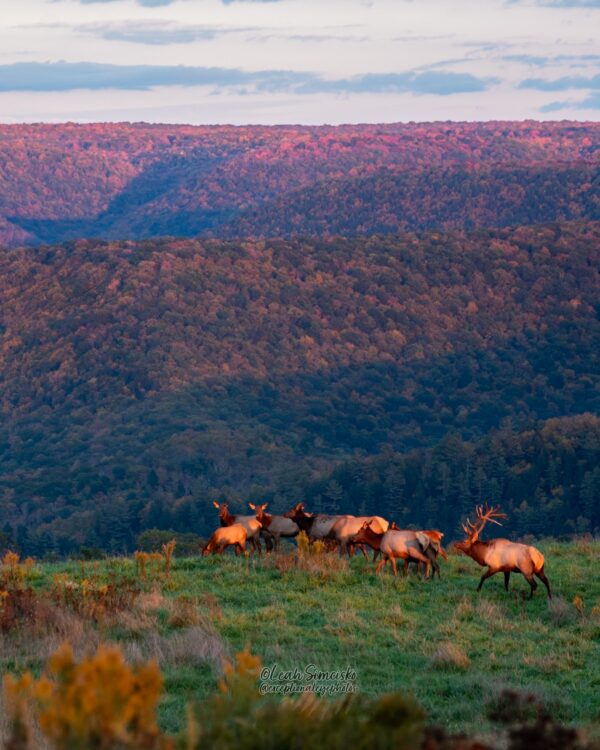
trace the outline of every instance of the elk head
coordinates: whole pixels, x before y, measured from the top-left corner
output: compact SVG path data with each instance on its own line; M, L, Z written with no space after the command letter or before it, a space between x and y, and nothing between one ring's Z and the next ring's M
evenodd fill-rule
M219 503L213 500L213 505L219 512L219 518L221 522L221 525L229 525L234 522L234 518L229 512L228 503Z
M290 511L284 514L284 517L293 520L301 530L310 533L314 520L316 516L312 513L307 513L304 509L304 503L298 503Z
M301 519L306 518L312 517L312 514L306 513L304 507L304 503L297 503L291 510L284 514L283 513L284 517L289 518L295 521L299 518Z
M475 523L471 522L467 517L466 523L461 525L466 536L465 540L455 543L454 547L465 554L469 555L472 545L477 542L482 531L488 521L498 525L502 525L497 519L506 519L507 515L501 512L500 506L490 508L486 501L485 511L482 505L476 506L476 519Z
M273 517L265 511L269 503L265 503L261 505L257 505L249 502L250 509L254 511L257 519L263 528L269 525Z
M352 543L359 544L367 544L370 546L378 545L384 533L379 533L374 530L371 525L371 521L365 521L357 533L352 538Z

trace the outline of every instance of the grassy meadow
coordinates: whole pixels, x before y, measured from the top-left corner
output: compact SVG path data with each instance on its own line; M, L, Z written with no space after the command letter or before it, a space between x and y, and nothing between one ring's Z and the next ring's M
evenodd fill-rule
M373 564L359 556L348 562L334 554L305 559L301 565L291 544L280 555L257 557L176 557L169 578L151 560L143 577L134 559L34 564L27 570L28 584L38 593L48 592L64 605L58 618L55 612L48 627L16 628L0 634L0 662L2 673L40 672L44 662L62 640L69 640L77 653L84 653L102 642L119 642L129 660L157 658L165 678L165 694L160 707L160 721L165 731L174 732L183 726L186 704L215 692L223 659L249 646L265 666L300 670L310 663L323 670L353 668L360 692L371 695L400 690L411 691L426 710L429 723L442 724L454 731L486 732L490 728L485 709L505 687L532 692L562 722L584 727L597 735L600 719L600 613L599 542L581 541L568 544L549 541L538 545L547 558L546 569L556 597L549 603L541 585L532 600L527 599L529 587L522 577L513 574L510 593L505 593L501 574L487 581L480 595L475 590L482 570L470 559L451 554L448 563L442 562L442 580L426 581L415 576L393 578L390 569L375 577ZM118 579L138 588L122 601L113 617L81 617L81 607L68 607L74 591L82 592Z

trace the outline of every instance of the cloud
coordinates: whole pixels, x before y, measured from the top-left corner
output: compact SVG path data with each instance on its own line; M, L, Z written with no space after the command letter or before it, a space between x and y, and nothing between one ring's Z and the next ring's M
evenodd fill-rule
M173 4L179 0L135 0L138 5L149 8L167 6ZM230 5L237 2L252 3L271 3L280 2L283 0L220 0L225 5ZM82 4L98 4L114 2L118 2L120 0L77 0Z
M502 55L503 60L511 62L518 62L529 65L539 67L546 67L550 65L558 65L564 63L570 64L573 67L583 67L590 63L596 63L600 61L600 55L594 54L568 55L545 56L541 55L522 54Z
M162 7L170 5L178 0L135 0L137 4L143 7L151 8L158 7ZM96 4L114 2L119 0L78 0L82 4Z
M283 92L301 94L334 93L404 93L446 95L482 91L498 81L491 78L479 78L469 74L440 70L422 72L410 71L403 73L369 74L343 79L326 79L313 72L270 70L250 72L235 68L178 66L118 65L84 62L76 63L60 62L29 62L0 65L0 92L15 91L55 91L116 89L127 90L146 90L163 86L209 86L216 90L220 88L237 88L239 93L262 92Z
M524 89L534 89L542 91L565 91L571 89L600 89L600 74L591 77L579 76L568 76L553 80L535 78L525 79L519 84L519 88Z
M123 41L133 43L151 45L163 45L192 43L198 41L209 41L224 35L256 31L256 29L248 27L229 27L202 25L184 25L160 21L129 21L125 22L99 23L84 24L74 27L75 31L91 34L109 41Z
M246 34L249 41L264 41L270 39L284 39L289 41L304 42L348 41L359 42L367 41L368 37L352 35L330 34L268 33L257 27L243 27L200 25L187 25L164 21L129 20L121 22L99 22L83 24L76 26L62 26L73 31L92 35L107 41L121 41L138 44L161 46L175 44L186 44L201 41L211 41L226 35L237 34ZM32 28L56 28L59 24L45 25L38 24Z
M537 5L544 7L557 8L600 8L600 0L538 0Z
M539 111L547 113L568 109L575 109L582 110L586 109L591 110L600 110L600 91L593 91L585 99L578 101L557 101L549 103L541 107Z
M312 75L282 71L261 71L250 73L235 69L216 67L129 65L117 65L85 62L71 63L61 61L41 63L34 62L0 65L0 91L66 91L79 89L98 90L105 89L146 90L161 86L271 86L283 89L306 81Z
M343 91L351 93L394 93L408 92L424 94L448 95L458 93L481 92L498 80L489 78L479 78L467 73L458 73L440 70L429 70L419 73L412 71L406 73L374 74L368 74L340 81L319 82L326 90L330 86L333 91Z

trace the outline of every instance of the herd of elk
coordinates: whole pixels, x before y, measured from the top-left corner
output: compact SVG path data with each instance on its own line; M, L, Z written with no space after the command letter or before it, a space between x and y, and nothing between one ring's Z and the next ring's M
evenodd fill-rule
M311 542L318 541L335 545L341 554L352 556L357 546L366 557L365 544L374 550L373 561L380 553L381 559L374 572L379 573L389 561L396 576L398 559L403 561L403 573L406 577L411 562L424 568L426 578L440 574L438 556L449 559L442 545L443 533L436 530L405 530L379 516L327 515L307 512L303 503L299 503L287 513L280 515L271 514L266 511L268 504L249 504L254 515L231 515L226 503L213 502L218 511L221 527L214 532L202 550L203 556L212 553L222 554L227 547L233 546L237 555L245 551L246 541L261 554L260 536L264 538L267 551L279 548L281 538L293 538L303 531ZM500 520L508 517L497 507L477 506L475 524L468 520L462 526L467 538L454 544L455 549L474 559L479 565L487 567L476 589L479 593L485 580L502 571L507 592L511 572L519 572L525 577L531 588L530 599L537 587L534 575L543 582L551 599L551 588L544 571L544 557L535 547L502 539L482 541L480 536L487 522L501 525Z

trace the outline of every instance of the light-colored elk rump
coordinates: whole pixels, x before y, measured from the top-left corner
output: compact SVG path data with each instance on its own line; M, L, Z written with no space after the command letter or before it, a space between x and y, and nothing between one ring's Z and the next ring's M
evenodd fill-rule
M490 509L486 503L485 512L481 505L476 508L477 517L475 523L468 521L462 526L466 536L465 540L455 543L455 548L475 560L478 564L487 568L480 580L476 591L480 591L485 580L499 572L504 572L505 591L508 591L509 581L511 572L519 572L525 577L531 587L530 599L538 585L533 576L540 579L547 589L548 597L552 597L549 581L544 572L545 558L538 549L532 546L514 542L501 538L488 541L481 541L479 537L487 521L500 525L499 518L506 519L506 514L500 512L500 506Z
M397 575L396 559L429 563L428 559L425 555L418 537L418 532L387 529L384 533L377 532L367 520L352 540L357 544L364 543L381 552L382 559L374 571L378 574L387 562L391 562L394 575ZM406 575L406 565L403 573Z
M215 530L207 543L202 550L202 555L205 556L212 552L216 554L223 554L224 550L229 546L234 546L235 550L236 556L245 551L245 546L247 538L247 532L245 527L239 523L228 526L223 526Z
M422 563L425 569L425 577L429 578L431 567L440 576L440 572L436 557L441 553L447 560L447 556L441 545L442 533L437 531L424 531L400 530L394 522L385 533L378 533L369 522L365 522L357 534L355 534L352 540L354 544L366 544L382 554L382 559L375 571L379 572L388 561L392 561L392 566L396 575L396 567L395 558L404 560L403 575L407 576L409 563L413 562L418 566ZM393 547L394 555L389 553Z
M326 537L335 541L339 546L339 550L340 556L347 552L351 557L354 553L354 547L359 546L366 557L366 553L364 547L360 542L357 543L354 538L365 524L369 524L375 533L382 534L388 530L389 522L384 518L377 516L368 516L358 517L351 516L342 518L334 522Z
M298 525L300 529L306 533L311 541L325 538L331 530L334 523L341 518L347 518L352 517L347 515L329 515L308 513L305 511L303 503L298 503L295 507L284 515L287 518L292 520Z
M300 527L292 520L286 516L267 513L266 510L268 503L257 505L249 503L249 507L256 512L256 518L261 525L261 534L268 534L270 539L272 539L276 550L279 548L281 538L293 538L297 536L300 531Z
M420 538L419 532L396 530L388 530L382 536L380 544L380 550L382 558L376 569L377 574L390 560L394 574L397 575L396 559L401 559L406 562L411 561L417 561L425 563L427 572L425 577L429 577L429 559L424 553L424 547L428 546L428 542L426 537ZM406 575L407 567L405 565L404 575Z
M448 556L442 545L443 533L437 530L421 530L413 533L423 535L428 538L424 540L422 535L419 539L425 555L429 560L429 564L424 566L426 578L429 574L430 568L433 568L433 578L437 572L438 578L441 578L441 572L437 559L440 554L448 562ZM405 560L404 565L404 575L408 573L409 560ZM394 530L401 530L393 521L389 529ZM413 561L418 571L421 563Z
M258 551L259 556L261 553L260 534L261 530L261 526L255 515L233 515L229 513L228 507L228 503L219 503L213 500L213 505L219 510L219 519L221 526L226 527L238 523L242 525L246 530L247 534L247 540L253 551Z

